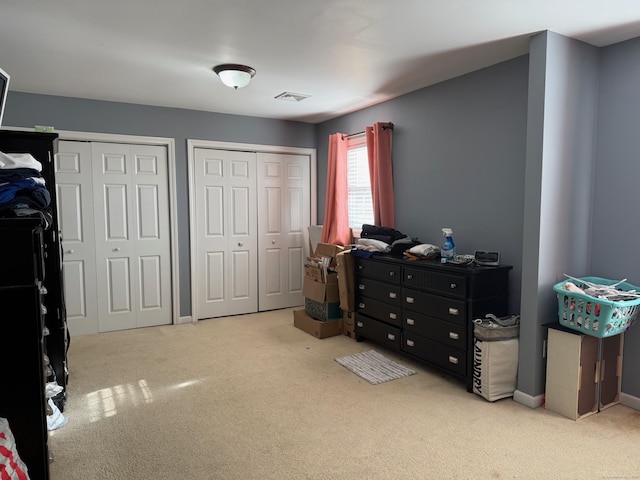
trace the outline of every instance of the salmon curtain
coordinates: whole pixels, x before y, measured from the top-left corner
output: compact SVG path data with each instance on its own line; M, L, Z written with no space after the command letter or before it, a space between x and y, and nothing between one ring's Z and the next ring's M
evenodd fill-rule
M391 147L391 135L393 124L387 123L378 123L365 129L368 155L374 217L374 225L395 228L395 213Z
M351 241L351 232L349 227L348 214L347 156L347 136L339 132L329 136L326 194L325 213L322 234L322 242L339 245L348 245Z

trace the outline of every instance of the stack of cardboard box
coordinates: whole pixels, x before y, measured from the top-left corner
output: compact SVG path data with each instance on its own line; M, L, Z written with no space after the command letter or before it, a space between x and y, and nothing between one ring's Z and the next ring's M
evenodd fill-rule
M319 338L325 338L343 333L342 324L342 311L340 307L340 293L338 285L338 278L336 256L343 251L343 247L324 243L318 243L314 254L307 258L305 266L305 276L303 286L303 295L305 299L305 309L294 311L294 325L299 328Z

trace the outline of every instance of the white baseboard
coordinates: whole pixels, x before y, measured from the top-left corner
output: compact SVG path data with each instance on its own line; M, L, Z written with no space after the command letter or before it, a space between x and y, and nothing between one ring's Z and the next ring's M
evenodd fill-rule
M182 316L184 317L179 317L177 324L182 325L180 324L185 324L192 323L192 316Z
M640 410L640 398L628 394L622 393L620 395L620 403L636 410Z
M532 408L537 408L543 406L545 396L542 394L536 396L532 396L516 389L513 396L513 400L526 406Z
M528 407L533 408L541 407L544 403L544 394L532 396L516 389L513 396L513 400ZM640 411L640 398L624 393L620 393L620 404L621 404Z

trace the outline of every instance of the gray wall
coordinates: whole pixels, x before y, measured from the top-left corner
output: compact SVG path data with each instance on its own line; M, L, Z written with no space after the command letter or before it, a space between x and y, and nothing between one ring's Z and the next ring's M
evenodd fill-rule
M640 123L640 38L602 49L598 110L597 145L596 149L597 159L594 181L591 264L593 275L613 279L627 278L630 283L640 287L640 225L638 221L640 180L640 136L638 128ZM625 334L622 391L635 397L640 397L640 325L636 324Z
M443 244L441 228L452 227L458 253L472 253L477 249L501 251L502 263L514 266L510 276L510 311L517 313L520 308L520 290L526 145L528 56L522 57L465 75L318 125L318 196L319 224L324 220L327 147L328 136L334 132L350 133L362 131L365 126L380 121L393 121L393 168L397 230L426 243Z
M180 316L191 315L191 305L189 243L189 205L188 198L187 139L207 140L268 145L315 148L315 126L310 124L171 108L166 108L13 92L9 92L3 124L7 126L32 128L36 125L50 125L59 130L164 137L175 138L178 225L179 237L178 241L180 294Z
M521 340L518 380L518 391L531 396L541 395L545 388L545 361L543 353L543 342L546 336L546 323L557 321L558 307L553 285L565 279L564 273L574 276L589 275L592 183L594 164L594 136L595 130L599 52L597 48L550 32L545 32L532 38L530 52L529 99L523 246L521 322Z

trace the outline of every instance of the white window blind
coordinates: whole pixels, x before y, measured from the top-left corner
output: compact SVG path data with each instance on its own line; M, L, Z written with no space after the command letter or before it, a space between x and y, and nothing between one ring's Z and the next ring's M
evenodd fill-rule
M359 233L363 224L373 224L373 212L370 180L366 142L364 138L358 138L349 141L347 160L348 207L349 225L351 228Z

